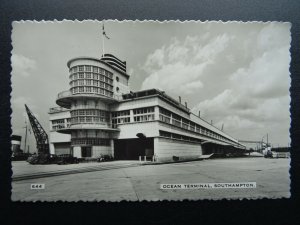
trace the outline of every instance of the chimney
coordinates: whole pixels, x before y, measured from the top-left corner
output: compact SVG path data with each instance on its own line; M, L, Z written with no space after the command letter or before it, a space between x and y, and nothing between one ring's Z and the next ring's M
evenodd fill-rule
M188 108L187 106L187 102L185 102L185 107Z
M213 120L211 120L211 125L213 125Z
M179 96L179 102L181 105L181 96Z
M198 116L200 119L201 112L199 109Z

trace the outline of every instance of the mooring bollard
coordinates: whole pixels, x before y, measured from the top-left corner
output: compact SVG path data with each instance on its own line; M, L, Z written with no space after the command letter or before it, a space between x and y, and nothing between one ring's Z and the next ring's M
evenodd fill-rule
M141 156L139 156L139 160L141 163Z
M146 161L147 160L145 155L144 157L144 161Z

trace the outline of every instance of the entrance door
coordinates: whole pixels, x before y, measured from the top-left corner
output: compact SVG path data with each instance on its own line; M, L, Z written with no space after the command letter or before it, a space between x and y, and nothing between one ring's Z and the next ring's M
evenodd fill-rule
M87 147L82 147L81 150L81 156L84 157L91 157L92 155L92 151L91 146L85 146Z
M152 157L154 150L154 143L153 138L137 138L133 139L118 139L114 141L114 153L115 159L120 160L138 160L140 156L144 157L145 156Z

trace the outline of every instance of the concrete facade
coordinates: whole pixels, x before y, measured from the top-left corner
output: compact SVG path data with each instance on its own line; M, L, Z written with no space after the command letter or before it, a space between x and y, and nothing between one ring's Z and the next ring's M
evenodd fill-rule
M182 141L163 138L158 137L154 139L154 141L155 157L157 161L170 161L177 160L172 157L178 157L178 160L182 160L195 159L201 156L202 154L202 148L200 144L198 143L186 142Z
M86 57L81 57L70 60L67 64L70 72L70 90L59 93L56 102L61 108L50 108L50 150L52 154L64 153L68 152L66 147L68 142L71 154L79 158L96 158L102 155L111 155L119 159L138 159L145 156L150 159L154 157L159 161L169 161L179 159L192 159L201 156L203 143L212 143L218 145L231 145L237 147L243 147L237 140L195 115L184 105L157 89L153 89L136 92L131 92L128 85L129 76L126 72L126 63L111 55L97 59Z

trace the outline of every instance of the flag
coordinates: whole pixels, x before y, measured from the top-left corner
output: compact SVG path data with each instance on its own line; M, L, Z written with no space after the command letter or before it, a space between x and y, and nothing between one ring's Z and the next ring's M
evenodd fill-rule
M107 39L111 39L106 35L106 33L104 29L104 22L102 25L102 31L103 37L104 35Z

